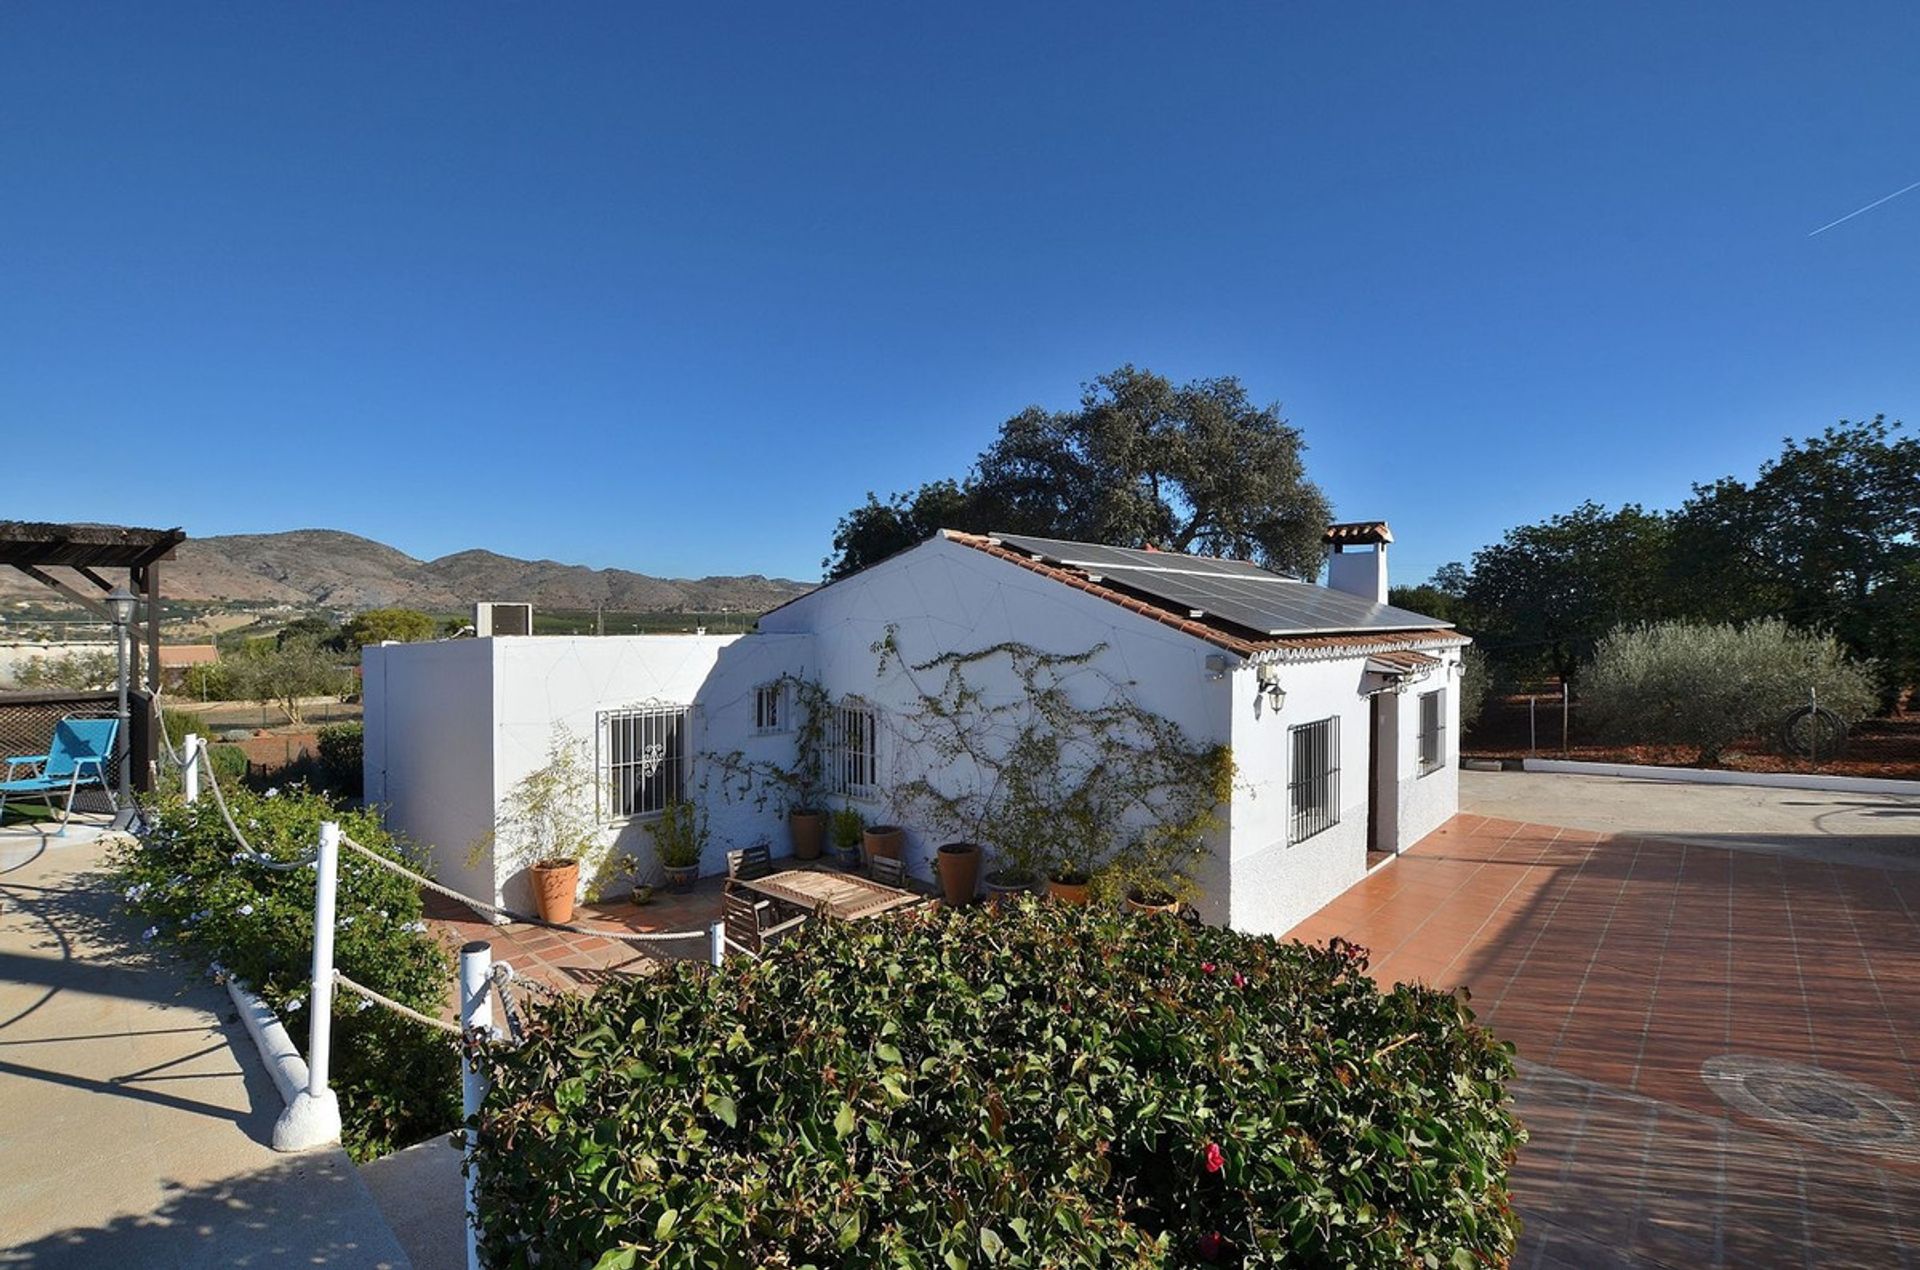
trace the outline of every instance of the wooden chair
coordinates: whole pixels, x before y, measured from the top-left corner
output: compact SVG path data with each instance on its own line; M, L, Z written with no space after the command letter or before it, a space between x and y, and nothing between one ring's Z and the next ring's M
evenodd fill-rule
M907 889L903 862L897 858L875 857L870 860L869 873L872 880L880 884L901 889Z
M729 885L734 880L749 880L763 877L772 872L770 848L764 844L727 852Z
M723 919L727 942L735 948L756 957L761 956L774 938L796 927L806 920L805 915L776 922L773 902L763 898L755 899L742 892L729 891L723 894Z

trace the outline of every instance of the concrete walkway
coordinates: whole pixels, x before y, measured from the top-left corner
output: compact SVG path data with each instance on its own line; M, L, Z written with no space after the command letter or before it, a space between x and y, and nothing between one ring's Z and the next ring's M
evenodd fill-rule
M116 913L102 864L107 844L96 831L76 826L66 839L16 828L0 831L0 1266L75 1267L325 1266L408 1267L407 1259L352 1165L338 1148L283 1156L267 1145L281 1101L223 992L171 956L147 952L130 920Z
M1789 855L1800 859L1875 868L1920 868L1920 798L1712 784L1698 784L1555 773L1461 772L1461 807L1477 814L1509 820L1615 834L1649 836L1696 845Z

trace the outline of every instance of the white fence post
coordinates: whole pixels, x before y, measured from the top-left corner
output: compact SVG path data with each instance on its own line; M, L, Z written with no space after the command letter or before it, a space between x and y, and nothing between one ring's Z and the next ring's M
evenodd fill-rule
M462 1084L463 1118L470 1122L478 1115L487 1092L486 1075L472 1062L464 1044L464 1036L469 1036L475 1028L485 1029L488 1035L497 1035L493 1027L489 988L492 969L491 944L485 940L466 943L461 949L459 1001L463 1035L462 1058ZM478 1147L478 1129L469 1123L464 1131L465 1153L464 1181L467 1264L470 1270L480 1270L478 1241L479 1219L475 1157Z
M199 797L200 777L198 766L203 742L199 735L190 733L185 736L183 746L183 794L185 802L189 805L196 804Z
M340 829L336 822L324 822L320 828L316 868L316 892L313 941L312 979L309 998L310 1022L307 1089L296 1096L283 1113L274 1129L274 1147L282 1151L299 1150L339 1140L341 1123L336 1094L328 1087L335 913Z
M711 964L717 967L724 965L725 953L725 927L724 922L713 922L709 928Z

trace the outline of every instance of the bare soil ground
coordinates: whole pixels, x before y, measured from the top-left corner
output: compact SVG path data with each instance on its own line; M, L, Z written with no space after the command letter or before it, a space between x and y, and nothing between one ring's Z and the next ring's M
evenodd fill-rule
M1558 700L1539 700L1535 706L1531 745L1528 697L1514 696L1491 702L1479 723L1462 738L1462 755L1471 758L1514 759L1530 756L1571 758L1575 760L1686 767L1697 765L1697 750L1688 746L1604 743L1584 736L1578 702L1568 711L1568 746L1562 747L1562 712ZM1851 730L1844 752L1836 759L1817 763L1777 752L1766 738L1754 737L1729 749L1712 767L1735 771L1807 773L1895 779L1920 779L1920 711L1906 710L1887 717L1863 720Z

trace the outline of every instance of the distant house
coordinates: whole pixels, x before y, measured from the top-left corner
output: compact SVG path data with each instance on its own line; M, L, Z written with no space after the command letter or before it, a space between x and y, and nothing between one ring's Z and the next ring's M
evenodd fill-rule
M403 835L430 846L444 879L519 906L529 903L524 862L498 858L488 840L501 798L543 762L558 728L583 738L594 756L606 840L650 862L646 827L670 797L702 802L714 831L703 869L723 871L725 849L762 840L787 850L782 806L720 793L719 757L778 763L794 754L794 704L782 684L817 684L830 711L824 773L831 803L856 807L868 822L902 820L910 869L930 877L932 852L949 830L903 816L894 793L937 763L908 724L925 699L901 668L1009 643L1087 661L1074 689L1090 699L1117 692L1199 741L1230 745L1237 773L1207 860L1197 871L1203 917L1254 932L1283 932L1364 875L1370 862L1410 846L1456 813L1459 650L1470 641L1443 622L1386 605L1389 529L1379 522L1331 527L1326 586L1281 576L1242 562L1023 537L947 532L769 612L749 636L518 637L366 648L366 791ZM1005 678L980 685L987 698L1021 691Z
M159 651L159 667L163 686L174 690L181 686L189 669L194 666L216 664L219 660L218 648L213 644L161 644Z

